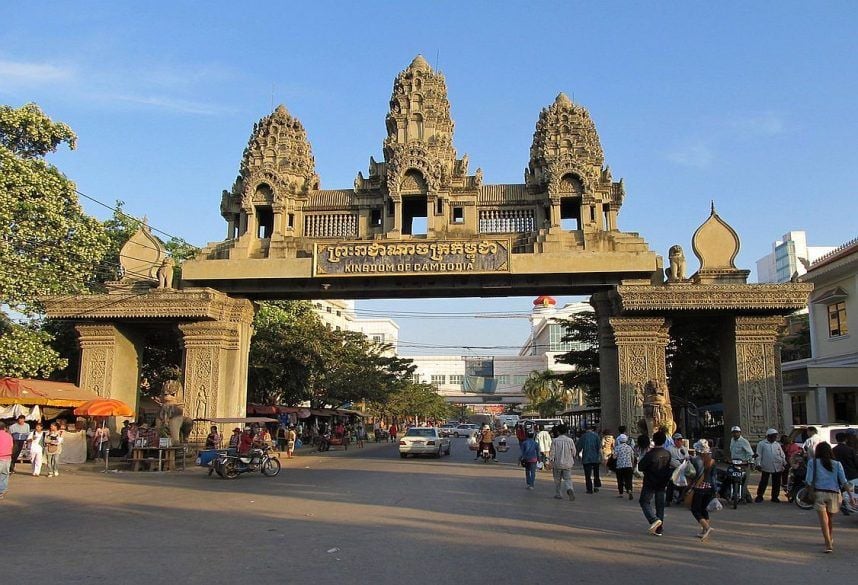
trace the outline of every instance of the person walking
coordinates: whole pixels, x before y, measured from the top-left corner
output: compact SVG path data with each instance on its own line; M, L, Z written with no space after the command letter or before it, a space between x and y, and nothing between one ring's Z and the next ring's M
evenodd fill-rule
M10 469L14 447L14 440L11 434L6 431L6 426L4 422L0 420L0 499L5 499L8 489Z
M717 475L714 458L712 458L711 447L706 439L700 439L694 445L696 455L691 461L696 471L696 477L692 485L693 493L690 512L701 527L701 532L696 536L705 541L710 535L712 530L709 512L709 505L717 492Z
M678 468L681 464L689 459L689 452L684 443L684 439L682 433L675 433L673 436L673 445L664 447L671 453L671 468L672 472ZM666 494L666 506L670 507L672 503L678 503L682 498L685 489L677 486L671 481L669 481Z
M612 457L616 443L615 439L609 429L603 429L601 441L601 462L606 468L606 474L610 471L607 467L609 459Z
M834 459L831 445L825 442L819 442L816 447L814 454L814 459L809 460L805 483L815 489L814 507L817 512L820 526L825 542L825 553L833 553L833 515L839 512L842 501L841 490L853 491L853 485L847 482L843 468L840 462Z
M772 482L771 502L776 503L780 502L779 496L781 488L782 473L787 465L787 460L780 443L778 441L778 433L776 429L770 428L766 434L766 439L760 441L757 446L757 470L761 471L761 476L756 495L755 502L759 503L763 501L770 477Z
M35 478L40 476L42 467L45 442L45 435L42 423L38 422L32 432L28 436L26 442L28 446L32 468L32 474Z
M633 500L633 470L635 458L634 453L634 449L629 443L629 437L625 434L621 434L618 438L613 454L616 460L616 472L619 498L623 497L625 492L629 500Z
M665 433L658 431L653 434L652 440L655 446L642 457L638 464L638 468L643 474L643 481L639 503L646 518L650 525L648 530L650 534L661 537L664 521L665 491L671 475L671 470L670 466L671 454L664 446L666 439ZM653 499L655 503L655 513L653 513L652 506Z
M539 430L535 437L539 450L539 461L543 464L543 469L547 470L553 440L551 434L545 429L544 425L540 425Z
M591 426L581 437L578 441L577 446L577 450L580 455L584 470L585 478L586 493L590 494L597 493L601 487L601 480L599 474L599 469L601 462L601 441L595 430L595 426Z
M107 459L110 447L110 430L105 424L96 428L93 439L93 443L96 461Z
M575 501L575 496L571 474L577 452L574 440L567 435L569 428L565 425L561 424L556 427L557 433L557 437L553 439L550 449L551 467L555 485L555 499L562 499L561 490L561 483L566 494L570 501Z
M55 477L59 476L58 467L58 459L62 449L63 437L61 431L59 431L57 423L51 423L47 434L44 441L45 457L48 470L48 477Z
M396 424L392 423L389 428L389 442L396 442L397 440L398 428Z
M526 489L534 489L535 485L536 470L539 453L538 446L534 438L533 431L527 432L525 440L520 445L521 452L520 455L520 460L525 469Z
M11 463L9 473L15 473L15 465L26 442L30 434L31 430L25 420L25 416L20 415L15 422L9 428L9 432L13 440L13 451L11 457Z
M858 479L858 452L853 448L847 444L848 434L844 432L838 432L835 436L837 443L832 449L833 455L836 460L840 462L843 467L845 476L847 481L852 481ZM842 509L844 515L851 515L845 506Z
M286 450L287 458L292 458L296 444L297 435L294 426L290 426L287 432L286 437Z

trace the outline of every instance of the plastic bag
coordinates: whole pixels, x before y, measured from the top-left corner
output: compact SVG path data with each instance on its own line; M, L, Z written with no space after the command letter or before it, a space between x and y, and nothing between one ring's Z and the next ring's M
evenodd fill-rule
M689 464L688 461L683 461L673 472L671 476L671 480L674 485L678 487L686 487L688 484L688 480L686 474L686 470Z
M544 465L542 461L538 461L537 464L537 470L542 470L544 466Z
M713 498L706 507L709 512L717 512L723 510L723 505L719 498Z

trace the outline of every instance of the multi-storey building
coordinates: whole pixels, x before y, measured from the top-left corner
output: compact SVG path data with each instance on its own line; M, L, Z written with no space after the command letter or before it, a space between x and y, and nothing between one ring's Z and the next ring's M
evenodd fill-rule
M332 329L359 332L373 341L391 346L395 354L398 344L399 325L391 318L357 318L355 311L355 302L351 300L314 300L313 306L316 313L327 326Z
M757 282L763 283L770 282L780 283L789 282L795 274L799 276L806 274L808 266L824 255L836 249L831 246L808 246L805 231L791 231L772 244L772 252L756 261L757 275Z
M786 424L839 422L858 423L858 238L820 258L811 265L801 280L815 284L809 305L809 320L812 358L783 363Z

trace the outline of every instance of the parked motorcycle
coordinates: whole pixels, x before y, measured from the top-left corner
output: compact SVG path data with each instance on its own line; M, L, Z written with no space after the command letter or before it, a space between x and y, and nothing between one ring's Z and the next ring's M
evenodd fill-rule
M281 467L279 459L269 453L270 447L266 446L258 449L251 449L247 455L242 456L225 453L220 454L212 463L212 467L219 476L225 479L236 479L240 474L259 471L267 477L273 477L279 474Z
M747 470L748 464L739 460L732 460L729 464L725 471L722 472L723 481L722 482L721 495L733 509L737 509L739 503L747 500L743 487L747 477Z
M348 436L333 436L329 433L325 433L320 439L318 447L319 452L329 451L332 446L342 446L346 450L348 449L349 441Z

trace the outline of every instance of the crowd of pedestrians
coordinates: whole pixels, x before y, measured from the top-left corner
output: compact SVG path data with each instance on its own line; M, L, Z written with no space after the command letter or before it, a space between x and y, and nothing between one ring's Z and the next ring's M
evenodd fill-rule
M521 425L515 429L520 439L520 460L525 472L526 489L534 489L538 470L543 464L551 469L555 487L554 498L576 500L571 471L577 462L581 464L586 494L597 494L602 487L601 467L616 475L617 497L634 499L634 476L639 477L641 486L638 501L652 536L661 537L665 532L665 508L681 503L687 507L700 528L697 537L706 541L713 532L711 513L721 509L719 476L711 444L705 439L697 440L690 449L681 433L669 435L663 426L651 436L642 433L634 444L623 426L616 438L605 429L599 437L595 427L588 428L575 441L566 425L559 424L550 433L544 428L534 429ZM754 500L747 492L747 472L739 489L746 501L763 502L768 491L770 502L779 503L782 488L795 459L808 460L803 483L814 488L813 502L825 543L825 552L833 551L833 516L841 511L842 491L852 492L851 480L858 480L858 434L839 433L834 447L823 441L814 427L808 427L804 441L780 443L777 429L768 429L765 439L759 441L754 449L739 427L733 426L728 454L734 464L752 466L761 473Z

